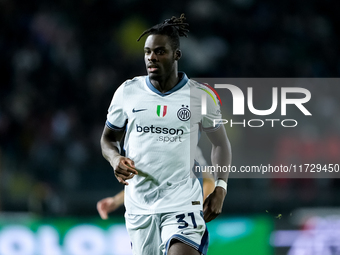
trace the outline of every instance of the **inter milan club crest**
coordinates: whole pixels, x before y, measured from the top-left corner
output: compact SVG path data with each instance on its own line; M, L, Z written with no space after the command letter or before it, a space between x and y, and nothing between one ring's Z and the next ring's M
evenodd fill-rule
M177 113L178 118L182 121L186 121L190 119L191 115L191 113L189 109L188 110L188 106L182 105L182 108L179 109Z
M157 115L160 117L164 117L166 115L167 111L167 106L165 105L157 105Z

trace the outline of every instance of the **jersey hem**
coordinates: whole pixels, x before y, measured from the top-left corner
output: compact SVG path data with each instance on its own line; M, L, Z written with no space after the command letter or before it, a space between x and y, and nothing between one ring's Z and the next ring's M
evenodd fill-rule
M202 211L203 209L202 205L198 205L194 206L182 207L175 210L163 209L165 210L130 210L132 211L126 210L127 215L128 214L141 215L146 215L164 213L172 213L186 211L190 211L195 210L193 211L199 210L197 211Z

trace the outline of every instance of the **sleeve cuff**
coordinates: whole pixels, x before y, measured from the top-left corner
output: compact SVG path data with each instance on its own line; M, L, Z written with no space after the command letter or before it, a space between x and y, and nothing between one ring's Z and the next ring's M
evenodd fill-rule
M121 131L125 129L126 128L126 124L122 127L118 127L112 124L107 120L106 119L106 123L105 123L107 127L113 130Z
M221 125L222 124L219 124L214 127L210 127L206 128L202 127L202 130L205 132L209 132L207 133L212 132L213 132L219 129Z

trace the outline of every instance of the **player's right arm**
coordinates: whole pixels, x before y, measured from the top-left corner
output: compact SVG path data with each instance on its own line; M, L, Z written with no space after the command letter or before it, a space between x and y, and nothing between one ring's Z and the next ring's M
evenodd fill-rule
M131 159L121 156L119 152L119 144L125 132L124 130L118 130L110 129L109 127L105 126L102 134L100 143L103 157L108 161L113 168L115 176L119 182L125 185L128 185L128 181L127 183L126 180L133 178L134 175L139 173L135 169L134 163Z

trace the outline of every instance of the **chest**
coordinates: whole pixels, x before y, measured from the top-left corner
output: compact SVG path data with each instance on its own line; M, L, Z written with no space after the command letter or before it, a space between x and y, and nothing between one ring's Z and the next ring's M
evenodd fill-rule
M164 126L184 127L186 126L190 127L190 124L193 119L193 115L192 110L190 96L185 94L180 94L176 95L166 96L162 97L157 95L141 95L130 102L126 105L125 109L125 113L128 117L128 122L146 125L147 124L151 125Z

